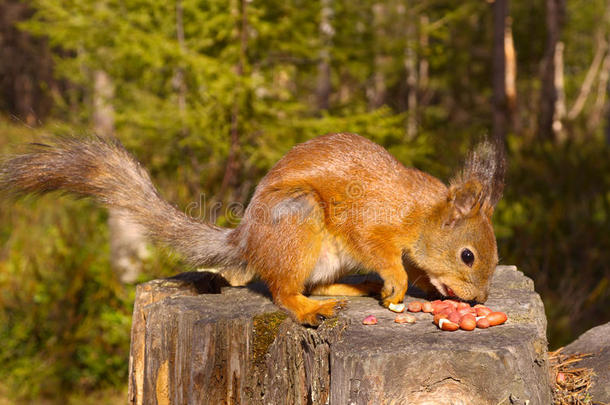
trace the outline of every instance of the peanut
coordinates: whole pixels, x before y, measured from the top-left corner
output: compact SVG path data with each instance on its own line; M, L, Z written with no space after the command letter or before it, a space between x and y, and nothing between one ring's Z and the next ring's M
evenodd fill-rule
M368 316L361 322L365 325L373 325L377 324L377 319L374 315L370 315Z
M411 312L420 312L422 309L422 303L421 303L417 301L413 301L408 304L408 311Z
M459 324L460 320L463 317L456 311L452 311L447 317L448 320L454 323Z
M469 331L473 331L476 327L476 322L475 317L471 314L466 314L460 319L459 323L459 327L464 330Z
M401 314L397 315L394 322L399 323L406 323L411 324L416 322L416 318L412 315L408 314Z
M403 303L396 304L392 303L389 304L388 309L394 312L400 313L404 312L405 308L405 304Z
M490 326L494 326L499 325L503 323L507 320L507 316L505 313L501 312L490 312L486 317L489 321Z
M443 302L452 306L453 306L454 309L456 309L459 303L458 301L452 300L444 300Z
M466 308L470 309L471 307L468 303L464 302L459 302L457 306L457 307L458 310L462 309L466 309Z
M454 331L458 329L459 325L448 320L443 318L439 320L439 327L441 330L450 331Z
M454 312L454 308L451 306L446 306L448 307L444 307L441 311L437 312L440 313L448 315L453 312Z
M482 306L480 307L475 307L477 317L478 316L486 316L492 312L491 309L490 309L486 307Z
M484 317L481 318L476 320L476 327L481 329L485 329L491 326L488 319Z
M446 308L451 307L451 306L441 303L437 303L439 304L433 304L433 312L434 314L439 313Z
M447 315L438 313L440 314L434 314L434 321L433 319L434 324L438 325L440 320L442 319L446 319L447 317Z
M462 316L469 314L473 314L470 308L461 308L463 309L458 309L457 312Z
M429 302L424 302L422 305L422 311L426 313L432 313L434 309L433 306L433 304Z

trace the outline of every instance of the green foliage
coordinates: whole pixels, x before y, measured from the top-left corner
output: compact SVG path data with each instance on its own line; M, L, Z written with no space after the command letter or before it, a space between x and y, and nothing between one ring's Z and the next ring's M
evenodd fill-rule
M45 199L39 203L26 202L14 205L3 204L1 221L2 225L3 259L0 263L0 336L3 341L0 354L2 380L17 396L57 394L57 389L70 389L76 381L84 389L124 383L126 376L125 361L129 339L130 309L133 300L132 289L123 289L109 268L107 234L104 224L105 215L84 202L65 202L62 207Z

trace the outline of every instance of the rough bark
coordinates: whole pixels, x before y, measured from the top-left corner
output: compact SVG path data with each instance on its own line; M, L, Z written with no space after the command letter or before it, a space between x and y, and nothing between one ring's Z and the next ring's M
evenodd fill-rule
M346 404L385 403L486 404L513 403L550 404L550 387L547 359L546 322L543 305L530 280L512 266L499 266L493 279L489 306L507 312L509 320L505 325L472 332L442 332L433 324L430 314L418 313L415 325L401 325L393 322L395 314L381 307L375 298L350 298L350 306L338 318L326 320L318 329L305 328L295 323L271 303L264 290L255 285L250 288L223 288L217 275L206 273L188 273L177 279L155 281L138 286L132 331L129 402L133 404L227 403L232 404ZM377 316L379 325L363 326L361 320L370 313ZM201 294L204 290L221 294Z
M129 362L129 391L128 395L129 403L142 405L144 401L143 390L144 380L146 337L146 319L143 309L147 306L158 302L168 297L179 296L195 296L199 294L218 294L223 286L228 285L218 274L203 272L201 273L186 273L167 279L148 282L137 287L132 321L131 336L131 348Z
M575 367L592 368L594 373L592 380L593 384L588 392L593 403L610 403L610 322L593 328L581 335L577 340L565 347L564 354L573 354L578 353L583 354L588 353L592 355L577 363Z

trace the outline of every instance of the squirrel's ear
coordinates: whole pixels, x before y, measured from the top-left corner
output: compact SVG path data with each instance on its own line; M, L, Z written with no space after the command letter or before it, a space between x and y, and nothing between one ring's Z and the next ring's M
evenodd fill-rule
M453 204L454 208L460 205L468 206L473 201L469 209L460 208L455 212L466 212L473 213L481 209L487 216L491 217L495 206L501 197L504 185L505 165L504 149L502 143L496 142L483 141L476 146L467 158L463 169L450 181L449 198L449 204ZM460 204L460 200L467 204Z
M444 226L452 226L460 220L474 215L480 210L484 201L484 188L482 184L475 179L472 179L463 183L450 186L448 194L447 209L445 219L443 223Z

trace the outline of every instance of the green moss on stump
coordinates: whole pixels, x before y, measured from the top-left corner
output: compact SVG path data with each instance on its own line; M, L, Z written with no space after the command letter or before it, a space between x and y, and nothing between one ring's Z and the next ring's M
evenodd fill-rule
M287 318L287 314L281 310L269 313L264 313L253 318L253 347L252 352L254 365L258 366L264 362L265 355L277 336L281 323Z
M338 316L336 316L325 320L323 324L324 327L328 329L333 329L338 326L339 320Z

